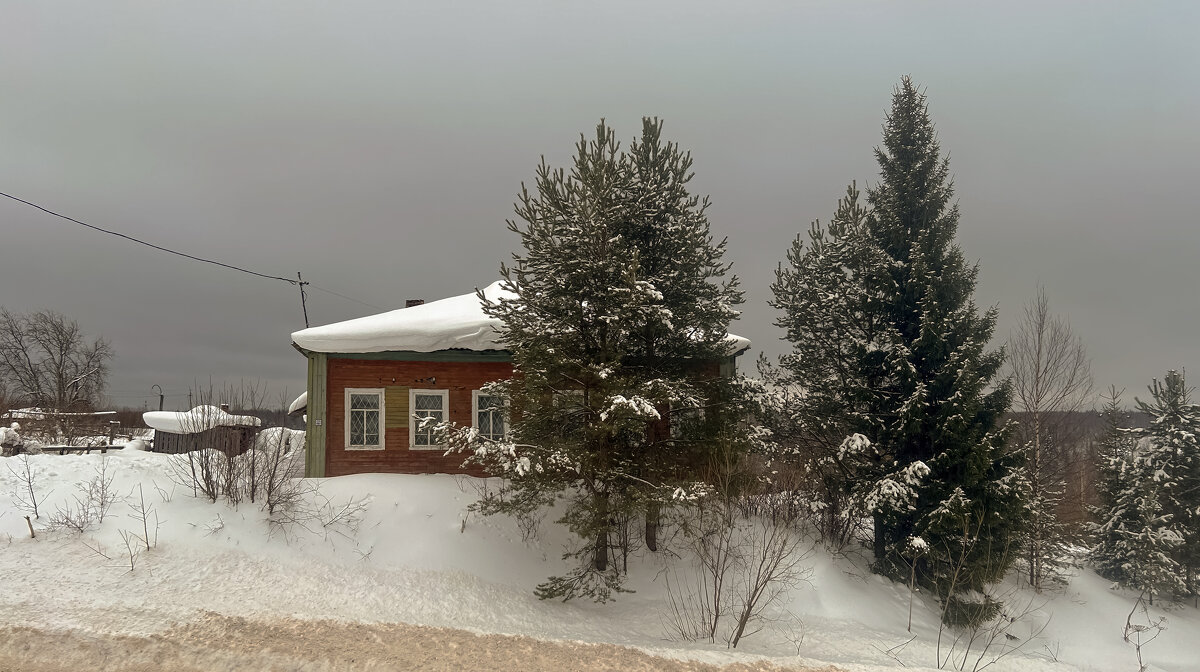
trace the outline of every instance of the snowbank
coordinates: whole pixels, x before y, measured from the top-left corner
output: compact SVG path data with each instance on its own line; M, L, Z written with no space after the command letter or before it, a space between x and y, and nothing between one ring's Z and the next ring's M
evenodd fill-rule
M228 505L194 497L191 488L173 484L170 455L128 450L88 455L40 455L27 458L44 499L36 539L31 539L15 500L21 480L0 466L0 554L12 571L0 572L0 627L16 625L72 633L148 635L216 615L237 619L331 619L350 624L406 623L557 640L620 644L675 658L717 663L768 661L779 666L835 666L859 672L937 670L949 647L966 645L956 632L939 632L937 603L920 592L914 598L910 632L908 587L869 573L867 554L834 557L818 548L803 562L813 570L811 582L793 590L761 631L730 652L720 643L667 640L663 620L666 610L665 567L673 568L673 580L690 581L686 556L638 551L629 557L629 592L606 605L538 600L531 591L538 582L567 569L561 555L569 540L550 514L533 538L506 516L482 518L466 509L486 482L466 477L369 474L305 481L304 515L313 517L290 523L272 520L255 504ZM1065 588L1036 595L1015 578L1002 599L1017 623L990 652L1012 651L989 668L990 672L1124 671L1137 668L1135 650L1122 641L1122 630L1137 596L1114 589L1090 571L1080 571ZM115 504L103 523L84 533L46 529L46 512L68 505L105 462L116 492L136 494ZM1142 650L1150 671L1194 672L1200 615L1191 605L1167 611L1168 629ZM138 555L132 572L121 532L142 534L142 525L130 518L140 490L161 523L155 547ZM971 670L981 643L976 641L966 668ZM672 543L665 529L660 543Z
M294 332L291 337L295 344L309 351L331 353L363 353L393 351L428 352L452 349L479 351L505 349L498 335L499 320L485 314L478 296L474 292L416 306ZM515 296L501 287L501 281L496 281L483 290L484 297L491 302ZM750 348L750 340L731 334L727 337L736 355Z
M143 413L144 422L150 427L156 430L178 434L194 434L221 426L261 426L261 419L249 416L232 415L215 406L200 405L187 412L155 411Z

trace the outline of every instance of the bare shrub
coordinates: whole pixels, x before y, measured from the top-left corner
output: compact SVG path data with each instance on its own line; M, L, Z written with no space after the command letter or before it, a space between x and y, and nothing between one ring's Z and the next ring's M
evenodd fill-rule
M258 436L252 454L252 466L244 472L250 484L250 501L254 502L257 496L268 515L274 515L278 510L295 507L305 491L300 480L292 477L298 465L303 463L304 455L303 446L294 445L295 437L292 431L282 427L266 429Z
M771 609L784 599L790 590L811 577L813 570L800 564L812 554L807 551L801 551L799 535L789 526L765 517L761 517L743 527L742 542L738 547L737 584L733 594L732 610L735 626L727 641L730 647L735 648L743 637L758 632L760 624L767 620Z
M108 471L108 457L102 457L99 466L94 468L95 476L85 485L76 485L77 489L83 494L84 499L92 509L97 524L102 524L110 508L119 498L113 487L114 474Z
M1151 617L1146 603L1147 591L1143 590L1134 604L1126 619L1123 632L1124 641L1134 646L1139 667L1139 672L1144 672L1148 669L1143 659L1143 647L1161 635L1167 628L1165 616ZM1140 609L1141 617L1140 622L1134 622L1134 616Z
M133 572L136 566L136 562L140 556L140 540L136 534L126 530L122 529L120 535L125 546L129 565L129 571Z
M120 499L113 487L114 474L109 472L107 458L102 458L100 465L94 468L95 475L87 483L76 484L77 494L72 497L72 501L59 505L49 519L49 523L52 528L65 528L81 533L93 526L102 524L111 506Z
M93 510L87 502L75 497L73 502L69 502L58 506L48 519L49 524L52 529L66 528L81 534L93 525Z
M683 522L692 555L693 580L680 580L678 572L667 571L668 610L664 619L669 634L683 639L715 641L720 636L730 648L735 648L743 638L756 633L771 618L770 614L792 589L809 579L812 570L802 565L811 553L801 549L801 535L795 530L799 512L785 497L775 501L779 506L765 507L772 501L738 494L755 482L730 446L711 466L712 488L694 500L692 520Z
M40 494L37 482L38 476L31 467L28 454L23 454L15 458L18 466L14 469L11 463L7 463L6 467L17 480L17 486L13 494L13 499L18 509L32 515L36 519L40 518L40 502L50 493Z
M223 474L223 462L227 460L225 455L210 449L205 449L173 455L169 458L168 474L175 484L192 489L193 496L202 496L215 503L222 496L222 486L225 481Z
M314 484L310 484L297 495L297 502L295 506L278 511L271 519L272 529L280 531L286 536L290 535L293 528L301 529L315 536L322 536L327 540L336 535L351 540L357 533L369 504L369 500L351 497L343 501L336 501L326 495Z
M161 523L154 505L146 502L142 485L138 484L138 497L136 502L132 501L132 495L128 504L132 511L128 516L141 524L143 532L141 539L147 552L157 544L158 533ZM152 536L149 530L149 521L152 517L155 522L155 531Z
M257 434L249 448L239 455L230 444L213 445L172 457L171 478L175 484L191 489L194 496L202 496L213 502L223 500L235 507L246 501L257 504L272 516L282 508L296 506L304 490L295 476L302 471L304 456L303 432L272 426ZM233 413L243 409L258 409L265 397L265 389L262 385L242 383L242 387L225 389L217 399ZM212 425L201 413L190 420L197 427L187 428L197 435L204 432ZM202 403L199 409L218 409L212 402L215 394L211 390L199 392L197 397Z

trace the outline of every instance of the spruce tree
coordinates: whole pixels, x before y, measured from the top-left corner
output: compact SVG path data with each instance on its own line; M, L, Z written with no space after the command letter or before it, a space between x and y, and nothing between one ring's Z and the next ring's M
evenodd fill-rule
M485 311L501 320L501 337L513 354L514 378L495 387L511 400L510 441L473 445L473 460L508 479L503 487L480 503L484 511L525 514L560 499L566 500L561 522L575 534L580 544L567 555L577 561L573 570L539 585L538 595L566 599L583 595L603 602L621 587L621 570L612 556L619 525L689 489L696 482L703 457L734 429L733 386L700 367L731 355L727 329L743 296L722 257L726 243L713 241L705 211L708 202L688 193L692 159L674 144L661 141L661 121L646 118L641 137L624 153L603 121L592 140L581 139L570 171L539 166L533 191L523 188L509 229L520 236L524 251L500 271L513 298L485 305ZM681 441L664 428L670 413L686 408L704 409L707 440Z
M793 351L781 358L778 370L760 362L760 370L772 389L802 391L772 401L763 420L770 430L769 454L773 458L799 462L805 472L818 475L823 518L822 531L835 546L846 540L846 523L895 505L912 494L907 484L912 478L895 473L866 436L879 436L886 422L878 412L881 404L877 391L894 383L892 371L902 362L888 360L900 351L898 335L886 319L886 305L879 287L888 281L888 259L866 229L868 211L860 201L860 191L851 184L827 226L814 221L806 238L797 237L787 254L788 264L777 269L771 305L783 313L774 323L785 331ZM898 487L881 487L884 482Z
M959 220L947 159L942 156L924 96L906 76L895 92L884 130L883 146L875 150L882 180L867 192L872 211L867 228L890 259L886 318L899 335L903 356L902 365L893 370L894 382L884 389L881 417L887 422L875 441L900 466L922 463L931 471L917 485L913 504L876 515L875 557L881 572L903 576L905 564L898 560L911 538L921 537L930 547L926 578L953 592L977 589L1003 575L1012 561L1013 544L1026 515L1024 482L1019 467L1019 456L1005 453L1005 431L997 426L1009 404L1010 384L996 380L1004 353L987 349L997 315L993 308L981 314L971 299L979 267L968 264L954 240Z
M1097 454L1097 468L1098 474L1097 491L1099 503L1092 512L1096 520L1087 527L1093 538L1090 556L1098 574L1110 580L1124 584L1128 581L1120 544L1126 533L1134 524L1132 518L1136 510L1124 508L1119 504L1123 494L1133 483L1133 458L1136 441L1127 428L1128 422L1127 414L1120 406L1120 392L1112 388L1101 411L1104 426L1099 439Z
M792 254L789 260L799 280L791 283L786 272L776 284L776 304L789 313L783 319L797 356L783 365L790 366L805 394L831 398L827 409L836 417L823 420L809 412L803 422L851 433L835 453L856 463L856 469L840 470L847 489L856 492L873 521L875 570L897 578L909 578L908 550L914 542L928 548L916 566L916 577L947 599L980 589L1003 575L1014 559L1016 538L1027 516L1025 481L1018 454L1005 451L1005 429L998 424L1009 405L1010 385L997 377L1004 353L987 349L996 318L994 309L980 313L972 300L978 268L967 263L954 240L959 218L946 158L942 157L923 93L906 76L895 91L884 128L883 143L875 152L882 179L867 192L868 211L854 216L862 222L854 244L863 248L823 274L809 272ZM814 298L840 307L861 305L863 320L823 312L813 307ZM806 353L805 333L829 331L817 352ZM996 606L992 603L978 611L948 614L948 618L984 619ZM813 251L812 265L832 263ZM835 392L818 390L822 375ZM840 341L837 335L843 324L853 329Z
M1154 493L1158 502L1152 514L1163 516L1165 524L1178 538L1171 556L1177 565L1178 580L1174 588L1183 595L1196 596L1195 574L1200 567L1200 409L1192 403L1184 374L1173 370L1167 373L1162 382L1155 380L1150 388L1151 402L1137 401L1138 409L1151 417L1151 428L1137 432L1142 438L1142 477L1154 482L1144 486Z

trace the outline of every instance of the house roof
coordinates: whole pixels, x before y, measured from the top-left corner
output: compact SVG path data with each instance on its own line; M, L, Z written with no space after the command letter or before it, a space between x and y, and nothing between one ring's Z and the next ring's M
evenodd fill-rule
M261 419L251 416L232 415L215 406L200 405L187 412L155 411L142 413L146 425L156 430L178 434L194 434L221 426L249 426L256 427L261 425Z
M393 351L428 352L457 349L474 351L505 350L505 345L499 340L499 320L484 313L478 295L471 293L406 308L294 332L291 340L299 347L312 352L337 353L367 353ZM501 298L514 298L514 294L503 289L498 281L483 289L484 298L494 302ZM751 347L748 339L730 334L729 338L737 355Z

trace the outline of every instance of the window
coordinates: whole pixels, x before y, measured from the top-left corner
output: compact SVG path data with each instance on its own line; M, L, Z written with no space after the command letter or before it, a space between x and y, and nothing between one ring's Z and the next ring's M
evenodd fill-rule
M347 388L345 392L345 449L350 450L382 450L384 446L384 425L382 421L384 413L384 389L375 389Z
M473 424L482 438L493 441L502 441L505 436L504 413L504 400L500 396L486 394L479 390L474 390L472 394L473 410Z
M444 448L444 444L438 444L435 435L434 425L448 420L448 390L425 390L411 389L410 394L410 408L413 418L410 424L410 448L415 449L435 449ZM427 426L420 427L423 418L433 418Z

